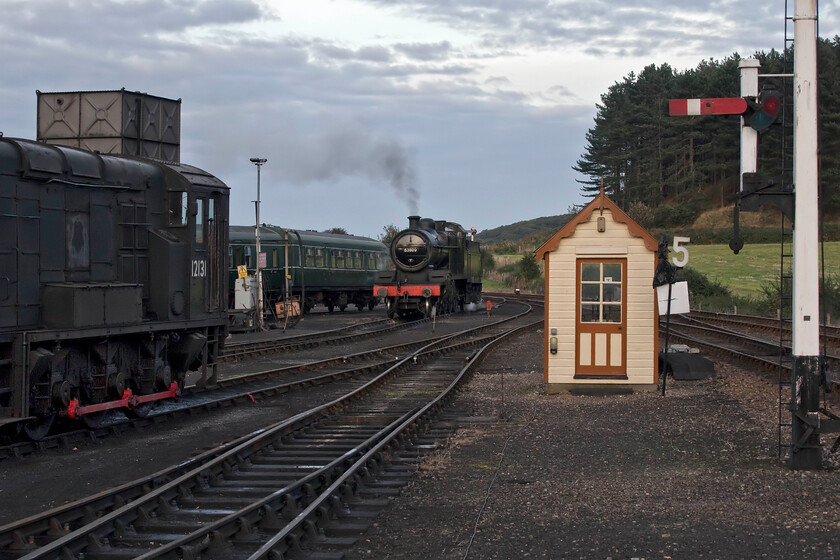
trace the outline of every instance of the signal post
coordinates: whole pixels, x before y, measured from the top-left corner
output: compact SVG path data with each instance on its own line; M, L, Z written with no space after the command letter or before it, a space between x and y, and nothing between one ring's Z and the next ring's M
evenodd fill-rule
M790 467L796 469L816 469L822 466L820 406L820 393L822 386L819 345L819 272L818 251L819 239L817 123L817 70L816 66L817 16L815 0L795 0L794 15L794 139L793 200L769 202L780 208L794 223L793 233L792 370ZM742 115L741 140L741 185L742 203L751 198L751 205L756 207L760 192L745 192L744 176L756 177L758 132L767 128L775 121L780 109L779 95L772 91L758 91L759 62L753 58L740 61L742 98L669 100L669 114L673 116L704 115ZM738 231L738 214L736 205L735 230L730 246L736 254L744 246ZM823 423L823 431L836 431L829 421ZM770 179L764 186L775 184Z
M792 406L792 445L789 465L796 469L820 468L822 464L822 452L819 435L820 419L819 412L821 381L819 350L819 277L818 248L819 240L817 122L817 67L816 44L817 16L815 0L796 0L794 11L794 173L795 203L793 275L792 338L793 349Z

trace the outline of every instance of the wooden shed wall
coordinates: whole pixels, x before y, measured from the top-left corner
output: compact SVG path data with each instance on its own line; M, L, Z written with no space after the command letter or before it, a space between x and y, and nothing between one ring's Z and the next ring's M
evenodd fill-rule
M574 379L576 358L575 354L576 320L576 263L578 258L627 258L627 304L626 351L627 379L598 380L598 383L617 384L650 384L656 381L657 326L656 303L652 286L656 254L646 247L643 239L631 235L626 224L614 222L609 209L604 209L603 215L606 219L606 232L597 232L597 211L593 213L590 220L578 225L573 235L562 240L557 248L548 254L548 278L546 340L547 348L551 328L557 328L558 354L547 353L546 382L550 384L587 383L592 381Z

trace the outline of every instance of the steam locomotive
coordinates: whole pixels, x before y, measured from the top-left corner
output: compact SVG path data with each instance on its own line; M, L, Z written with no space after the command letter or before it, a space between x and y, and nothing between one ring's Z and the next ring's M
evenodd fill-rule
M410 216L408 229L401 231L393 238L390 248L390 253L395 269L378 273L373 292L376 296L385 299L389 317L419 314L430 316L433 310L438 313L451 312L457 307L463 311L465 304L480 302L482 269L480 244L472 239L473 231L469 232L457 223Z
M216 177L189 165L106 154L0 136L0 297L0 432L23 432L35 440L46 435L57 417L70 417L95 425L106 411L117 407L142 416L158 400L175 396L184 385L186 371L202 371L202 381L213 379L216 360L227 332L227 267L229 188Z

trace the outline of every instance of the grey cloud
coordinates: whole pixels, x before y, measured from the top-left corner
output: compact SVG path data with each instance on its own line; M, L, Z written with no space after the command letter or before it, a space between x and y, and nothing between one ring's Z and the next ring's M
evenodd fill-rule
M66 0L3 0L3 17L0 21L0 96L0 124L6 134L35 137L35 91L129 88L182 99L182 158L223 178L232 188L232 221L245 224L253 217L254 170L247 158L260 155L270 160L262 172L267 195L277 197L262 209L267 220L321 229L344 224L357 233L377 234L386 223L404 223L405 207L422 188L422 213L482 228L536 216L533 200L545 200L545 192L560 193L557 213L563 212L578 192L570 164L580 155L584 134L592 122L594 101L580 101L560 83L542 94L515 92L504 76L481 77L482 60L513 55L534 47L562 52L572 46L610 57L646 53L659 57L698 47L699 58L730 53L736 43L764 49L769 33L781 33L781 14L765 9L754 28L714 32L706 26L688 32L676 10L717 11L725 18L743 18L751 3L667 2L552 2L532 0L368 1L465 31L482 40L466 49L446 41L409 43L393 42L348 48L327 38L292 36L267 39L251 34L241 23L267 18L256 0L195 2L73 0L72 10ZM476 190L491 196L513 189L521 196L503 205L476 201ZM183 40L183 32L196 30L209 39L198 43ZM618 19L611 11L623 9Z
M419 17L481 35L483 47L505 49L521 47L558 48L576 46L580 51L615 56L660 56L665 53L720 49L722 44L729 46L729 51L780 48L783 42L781 34L773 38L767 30L781 29L783 19L782 6L775 3L676 0L636 0L616 2L612 0L570 0L564 2L537 0L411 0L407 2L390 0L365 0L371 4L395 7ZM823 15L837 28L837 11L834 6L823 7ZM705 21L712 13L720 18L710 23Z
M4 28L8 23L10 31L39 37L50 38L58 42L69 37L83 43L107 38L116 41L114 48L130 39L152 38L160 32L172 33L209 25L239 23L256 20L261 17L260 5L254 0L136 0L128 2L112 2L92 0L77 0L69 4L66 0L40 0L36 3L25 0L5 0L4 5ZM78 29L86 29L89 33L79 34Z
M451 53L452 47L448 40L436 43L399 43L394 45L394 49L400 52L410 58L423 61L436 61L446 59Z
M485 80L486 85L502 86L511 84L511 81L507 78L503 76L494 76Z
M314 45L313 50L319 55L324 58L338 60L351 60L371 62L390 62L392 58L391 53L387 48L380 46L374 46L364 47L357 49L351 49L331 44L324 43Z

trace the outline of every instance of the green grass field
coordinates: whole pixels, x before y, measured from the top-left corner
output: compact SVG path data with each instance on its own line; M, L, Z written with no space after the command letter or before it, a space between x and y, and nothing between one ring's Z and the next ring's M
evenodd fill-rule
M689 267L703 274L711 280L716 281L729 288L733 294L742 297L759 298L762 294L762 285L779 281L780 249L778 244L762 244L746 245L736 256L727 245L698 245L686 244L689 254ZM826 242L824 248L826 260L826 275L840 276L840 242ZM522 256L517 254L494 255L497 263L497 268L518 262ZM488 280L486 289L503 289L502 284ZM670 256L674 257L675 253L671 251Z
M694 245L685 245L689 252L688 266L729 288L734 295L756 297L762 293L761 285L778 281L780 273L780 249L779 244L747 245L736 256L727 245ZM840 275L840 242L825 242L826 275Z

